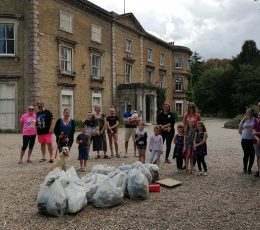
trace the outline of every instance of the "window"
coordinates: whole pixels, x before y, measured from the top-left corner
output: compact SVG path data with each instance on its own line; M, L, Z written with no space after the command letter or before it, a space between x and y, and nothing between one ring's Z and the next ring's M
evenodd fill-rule
M60 46L60 69L61 73L70 74L72 74L72 48L67 47L63 46Z
M152 83L153 85L153 70L152 69L148 69L147 72L147 83L151 85Z
M101 79L101 56L95 54L91 54L91 77L95 79Z
M67 108L70 110L70 116L72 119L74 115L73 100L73 90L68 88L69 89L61 89L61 101L60 110L61 108L60 113L62 118L63 111L66 107Z
M153 58L153 55L152 50L153 49L149 48L147 50L147 60L150 62L152 62Z
M182 68L183 66L182 65L183 61L182 58L176 58L175 61L175 68Z
M91 41L92 40L96 42L101 43L101 27L100 27L96 25L92 25L91 37Z
M72 15L63 11L60 11L60 29L65 31L68 32L72 33L73 31L72 32L73 17Z
M160 75L160 82L159 85L160 83L160 88L165 88L165 72L162 72L161 70Z
M164 66L164 54L161 53L160 56L160 65L163 66Z
M102 107L102 95L101 91L97 90L93 90L92 93L92 111L94 111L95 106L98 105Z
M0 55L3 56L14 56L15 54L15 37L16 39L15 23L0 23Z
M183 77L176 77L175 80L175 90L178 91L182 91L183 89Z
M16 90L15 83L0 83L0 129L15 129L16 113Z
M125 42L125 51L128 52L132 53L132 41L128 39L126 39Z
M128 63L126 63L125 66L125 83L128 84L132 83L132 64Z
M183 114L183 101L181 100L176 100L175 103L175 110L177 114L178 115L182 116Z

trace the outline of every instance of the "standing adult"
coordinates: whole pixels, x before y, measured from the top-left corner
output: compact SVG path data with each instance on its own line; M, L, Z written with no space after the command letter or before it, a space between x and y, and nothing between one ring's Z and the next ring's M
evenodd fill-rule
M63 118L59 118L56 122L55 126L54 131L56 137L56 141L58 148L59 152L61 152L62 151L62 147L67 146L68 146L70 149L72 145L74 140L75 126L74 120L70 119L70 110L67 108L65 108L63 112Z
M188 125L188 121L192 119L194 120L195 124L196 125L199 120L200 122L201 118L199 113L198 113L194 102L189 102L188 105L188 109L187 114L186 112L183 118L183 122L184 128L185 133L186 133Z
M93 144L93 151L97 151L97 155L96 159L99 159L100 157L100 151L103 151L105 160L106 159L109 159L108 155L106 154L107 150L106 133L105 134L106 124L106 117L105 115L101 113L101 107L97 105L96 107L95 105L95 113L93 118L94 126L92 134Z
M253 111L252 109L248 109L247 108L245 117L240 122L238 131L241 136L241 143L244 154L243 161L243 169L244 173L252 174L250 173L252 173L251 169L253 165L255 157L255 153L253 143L253 137L252 132L254 125L257 120L253 117Z
M33 106L29 106L28 108L28 112L22 115L22 116L20 119L20 126L22 130L23 136L23 144L20 155L20 158L18 162L20 164L24 163L23 162L23 157L28 146L29 145L28 155L27 160L28 163L32 163L31 158L32 153L35 142L37 129L36 128L36 115L34 112L34 108Z
M46 161L46 146L47 146L50 158L49 163L53 163L53 153L52 140L52 136L54 124L54 118L52 113L48 110L44 108L44 102L39 102L37 103L38 111L36 115L36 120L37 129L38 141L41 145L42 158L41 158L40 162L42 162Z
M170 104L165 102L163 105L162 110L157 116L156 120L158 125L160 126L161 131L161 135L163 139L163 143L164 143L166 139L166 148L165 163L171 163L169 159L169 155L171 150L171 145L175 132L174 128L175 122L175 117L173 113L171 112L170 111Z
M123 121L125 125L125 153L124 157L125 159L128 155L128 145L130 138L131 136L134 144L134 156L137 157L136 150L135 136L137 125L140 120L140 119L136 113L132 110L132 106L130 103L127 105L127 109L123 116Z
M257 171L255 175L256 177L260 177L260 111L258 114L258 118L259 118L255 124L252 131L252 134L254 138L254 143L253 141L254 146L255 154L257 158Z

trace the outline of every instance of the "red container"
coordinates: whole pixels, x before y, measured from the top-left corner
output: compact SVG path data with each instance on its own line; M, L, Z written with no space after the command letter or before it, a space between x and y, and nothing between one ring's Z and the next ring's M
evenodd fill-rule
M160 185L158 184L150 184L149 187L149 192L160 192Z

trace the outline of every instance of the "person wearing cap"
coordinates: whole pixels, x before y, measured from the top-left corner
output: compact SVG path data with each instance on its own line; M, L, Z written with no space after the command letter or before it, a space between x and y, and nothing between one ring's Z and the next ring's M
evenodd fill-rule
M161 131L161 135L163 139L163 143L164 143L166 139L166 148L165 163L171 164L170 163L169 156L170 154L172 141L175 133L174 127L175 123L175 117L173 113L171 112L170 111L170 104L165 102L163 105L162 110L157 116L156 121L158 126L159 124Z
M37 103L38 111L36 115L36 123L37 129L38 141L41 145L42 158L41 158L40 162L42 162L46 161L46 144L48 149L50 157L49 163L53 163L53 155L52 136L54 128L54 118L52 114L49 110L45 109L44 108L44 104L43 102L39 102Z
M137 157L136 151L135 134L138 122L140 121L140 118L138 116L134 116L135 112L132 109L132 105L130 104L127 105L127 110L124 114L123 117L123 121L125 125L125 153L124 157L126 158L128 155L128 144L131 136L134 143L134 156Z

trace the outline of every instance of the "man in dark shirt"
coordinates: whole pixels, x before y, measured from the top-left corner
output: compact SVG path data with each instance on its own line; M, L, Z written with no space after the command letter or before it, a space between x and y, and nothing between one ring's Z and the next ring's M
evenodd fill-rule
M41 158L40 162L46 161L46 145L47 145L50 158L49 163L53 163L53 153L52 140L52 136L54 125L54 119L52 114L49 110L45 109L44 108L44 104L43 102L39 102L37 103L38 111L36 115L36 121L37 129L38 141L41 145L42 158Z

